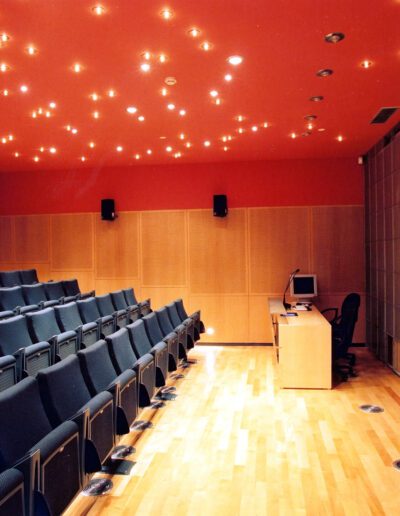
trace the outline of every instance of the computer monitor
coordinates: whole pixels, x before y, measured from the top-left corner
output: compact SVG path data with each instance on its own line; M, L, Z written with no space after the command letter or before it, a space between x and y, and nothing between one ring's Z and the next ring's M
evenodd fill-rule
M290 286L290 294L291 296L304 301L307 299L310 299L317 296L317 278L316 274L296 274L293 279Z

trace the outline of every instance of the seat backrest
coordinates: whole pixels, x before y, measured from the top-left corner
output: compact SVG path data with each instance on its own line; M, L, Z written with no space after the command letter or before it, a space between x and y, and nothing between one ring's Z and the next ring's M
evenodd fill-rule
M28 323L30 332L35 342L44 341L48 341L52 337L61 333L62 332L57 322L55 314L54 308L50 307L39 311L27 314Z
M70 355L60 362L38 372L37 379L46 412L52 425L55 426L70 418L82 408L92 398L85 382L81 371L78 357L75 355Z
M57 300L62 298L65 297L65 294L61 280L56 282L47 282L43 283L48 300Z
M163 334L158 321L156 313L152 311L152 313L147 315L142 319L146 327L147 332L150 342L154 345L163 340L166 334Z
M175 327L179 326L182 322L177 311L176 305L174 303L170 303L166 305L167 311L172 323Z
M183 303L183 300L180 298L174 301L175 304L179 315L182 321L188 318L189 317L186 311L185 310Z
M144 322L142 320L138 320L131 324L126 327L129 333L131 343L137 356L141 356L146 355L144 354L149 353L152 347L151 343L148 338L146 331Z
M121 328L120 330L106 337L106 340L111 358L112 358L113 364L118 374L119 374L128 369L132 368L137 359L130 342L128 331L126 328Z
M21 286L13 286L15 287L0 288L0 306L1 310L12 310L17 307L25 306L25 299L24 299Z
M94 297L91 297L86 299L77 301L78 310L84 323L94 322L101 317L96 301Z
M63 305L59 305L54 307L56 318L60 328L63 331L73 331L83 324L76 302L71 302Z
M355 325L358 319L358 314L360 303L360 295L356 293L352 293L347 295L342 303L340 323L339 324L344 336L344 343L347 348L351 345L354 333Z
M107 389L111 382L115 379L117 375L108 350L108 346L105 340L100 340L86 349L80 351L77 353L80 363L82 372L86 383L92 396Z
M138 302L135 295L134 290L133 288L126 288L128 289L123 289L122 291L124 295L128 306L135 305L139 304L138 303Z
M19 271L4 271L0 272L0 282L3 287L11 287L16 286L21 284L20 276L19 275Z
M32 340L28 328L27 321L25 317L21 315L16 316L0 321L0 354L5 355L11 355L20 349L32 345Z
M47 299L46 293L43 284L37 283L38 284L26 285L22 285L22 292L25 299L26 304L38 304L43 301L46 301Z
M64 291L67 297L68 296L76 296L81 293L80 292L78 281L77 279L73 278L74 279L63 280L62 282Z
M38 278L36 269L29 269L25 270L20 270L19 273L22 286L23 285L31 285L37 283L38 283Z
M95 297L96 301L99 311L102 316L111 315L115 312L115 309L112 302L110 294L105 294L103 295L97 296Z
M22 380L12 387L0 393L0 420L2 423L0 426L0 471L10 466L25 455L27 451L37 443L51 431L52 427L45 412L40 395L37 380L31 377Z
M156 312L159 323L162 330L165 335L174 331L174 328L170 320L166 307L163 307L156 311Z
M127 306L128 306L124 295L122 291L123 290L121 290L117 291L111 292L111 296L114 307L117 310L126 310Z

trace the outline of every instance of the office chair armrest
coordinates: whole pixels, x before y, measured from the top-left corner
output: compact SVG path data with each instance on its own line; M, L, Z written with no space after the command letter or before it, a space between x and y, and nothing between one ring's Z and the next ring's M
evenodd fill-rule
M338 310L337 306L336 308L331 307L333 308L327 308L321 311L321 314L326 314L324 313L333 311L335 315L334 316L332 319L328 319L328 316L327 318L331 323L337 319L338 315Z

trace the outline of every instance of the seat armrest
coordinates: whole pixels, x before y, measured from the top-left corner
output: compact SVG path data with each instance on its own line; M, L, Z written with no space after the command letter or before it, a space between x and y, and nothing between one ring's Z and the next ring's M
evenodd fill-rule
M23 474L24 480L24 491L26 514L34 514L34 498L33 500L34 491L39 491L40 485L39 486L40 478L39 472L40 464L40 451L39 449L29 452L15 463L13 466Z
M19 315L21 311L21 307L19 306L15 307L14 306L13 312L15 315Z

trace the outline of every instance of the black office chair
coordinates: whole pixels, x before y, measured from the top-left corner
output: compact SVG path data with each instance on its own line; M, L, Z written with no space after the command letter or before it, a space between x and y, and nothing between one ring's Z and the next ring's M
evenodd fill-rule
M320 313L334 312L334 318L328 319L332 327L332 343L333 363L336 370L341 376L343 380L347 380L348 376L355 376L354 367L356 358L355 354L347 352L352 343L355 326L358 319L358 314L360 303L360 295L356 293L351 293L343 300L340 315L337 308L327 308Z

